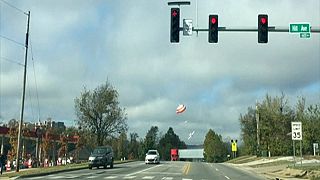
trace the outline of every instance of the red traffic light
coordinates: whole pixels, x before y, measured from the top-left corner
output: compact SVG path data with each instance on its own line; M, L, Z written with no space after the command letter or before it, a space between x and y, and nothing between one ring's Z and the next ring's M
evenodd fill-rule
M217 22L216 18L214 16L211 20L211 23L214 24Z
M178 12L177 14L177 11L173 10L172 15L172 16L176 17L174 16L177 16Z
M267 18L263 17L260 19L260 20L262 24L266 24L267 22Z
M218 41L218 15L209 15L209 23L208 21L209 25L208 40L209 43L217 43Z
M171 14L170 12L171 17L170 34L170 42L173 43L178 43L179 41L179 36L180 26L179 28L180 22L180 9L178 8L171 8Z
M258 17L258 43L267 43L268 41L268 15L264 14L259 14Z

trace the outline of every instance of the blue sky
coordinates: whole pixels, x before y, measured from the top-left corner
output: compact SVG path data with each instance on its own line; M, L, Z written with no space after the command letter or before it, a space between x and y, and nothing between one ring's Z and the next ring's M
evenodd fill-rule
M142 139L151 126L157 125L164 135L170 126L188 144L201 144L210 127L225 138L240 138L239 115L246 112L248 107L254 107L256 101L262 101L267 93L272 96L279 96L283 91L293 106L301 96L306 97L307 104L320 104L320 33L313 33L310 39L302 39L296 34L270 32L268 44L257 44L257 32L240 33L236 32L219 32L219 44L208 44L207 32L194 33L192 37L185 37L180 34L180 44L171 44L169 39L170 11L166 1L132 0L117 1L105 0L72 0L68 1L56 0L10 0L11 4L25 11L31 11L30 37L33 55L29 51L28 82L25 117L25 121L37 121L38 115L34 71L36 76L40 108L40 117L42 121L50 117L57 121L64 121L69 125L75 125L74 99L79 96L84 87L93 89L109 80L118 91L121 105L128 113L129 132L137 132ZM219 14L219 26L234 27L257 27L257 14L269 14L269 26L280 26L287 27L292 22L307 22L320 29L320 1L312 0L302 2L289 0L265 1L252 0L226 1L198 0L198 13L196 13L196 1L192 0L190 6L181 7L181 19L193 19L194 27L197 23L199 28L208 28L208 14ZM1 47L0 76L0 120L5 122L13 118L19 119L23 67L16 63L23 63L24 55L24 47L0 37ZM23 44L26 28L26 16L0 1L1 14L0 23L0 34ZM187 106L186 113L175 115L175 108L181 103ZM188 141L188 133L195 131L194 136ZM16 64L5 59L15 60Z

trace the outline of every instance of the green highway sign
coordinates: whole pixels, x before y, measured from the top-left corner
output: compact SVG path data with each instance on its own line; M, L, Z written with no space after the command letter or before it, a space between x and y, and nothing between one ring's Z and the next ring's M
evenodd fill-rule
M308 23L293 23L291 24L290 22L289 28L289 32L292 33L310 33L310 24Z
M300 33L300 38L310 38L311 34L310 36L310 33Z

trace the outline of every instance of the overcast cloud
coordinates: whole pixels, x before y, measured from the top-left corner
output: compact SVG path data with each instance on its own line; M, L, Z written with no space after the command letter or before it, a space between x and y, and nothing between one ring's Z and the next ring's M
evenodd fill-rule
M119 92L121 106L127 109L129 132L137 132L142 139L151 126L157 125L164 135L170 126L188 144L202 144L209 127L226 138L240 138L239 114L246 113L248 107L254 107L256 101L262 101L267 93L273 96L279 96L284 91L293 107L299 97L306 97L307 104L320 104L320 33L312 33L310 39L302 39L296 34L270 32L268 44L257 44L257 32L219 32L219 44L209 44L207 32L194 33L192 37L185 37L180 34L180 44L171 44L169 35L170 15L170 8L165 0L94 0L90 1L80 0L18 0L10 0L11 4L25 11L31 11L30 40L31 44L28 58L28 84L26 102L25 120L35 122L38 118L38 110L34 73L35 71L40 108L40 117L42 121L50 117L57 121L63 121L68 125L75 125L74 99L79 96L84 87L93 89L109 80ZM264 1L254 0L222 1L198 0L198 13L196 13L196 0L191 0L191 6L181 6L181 28L183 19L193 19L194 26L201 28L208 28L208 14L219 14L219 26L234 27L257 27L257 14L266 13L269 17L269 26L279 26L288 27L289 23L298 22L309 22L312 26L320 28L320 0L296 1L290 0ZM1 42L0 81L0 121L5 122L13 118L19 119L21 99L23 67L13 61L23 64L25 50L22 46L7 40L3 36L24 44L27 16L0 1L1 10L0 25ZM176 116L175 109L180 104L184 104L188 107L185 113ZM194 130L195 134L189 141L188 134Z

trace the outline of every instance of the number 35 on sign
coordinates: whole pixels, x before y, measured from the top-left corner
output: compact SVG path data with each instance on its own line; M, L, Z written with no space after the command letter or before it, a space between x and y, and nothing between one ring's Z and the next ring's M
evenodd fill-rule
M302 140L302 123L300 122L291 122L292 132L292 140Z

